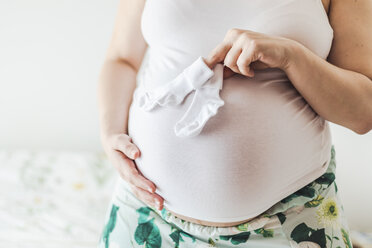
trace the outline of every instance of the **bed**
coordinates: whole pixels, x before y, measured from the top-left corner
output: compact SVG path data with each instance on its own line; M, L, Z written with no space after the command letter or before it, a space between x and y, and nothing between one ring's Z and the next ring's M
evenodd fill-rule
M103 153L62 152L0 151L0 180L1 184L0 191L0 247L55 248L64 247L79 248L96 246L103 224L105 212L111 197L116 175Z

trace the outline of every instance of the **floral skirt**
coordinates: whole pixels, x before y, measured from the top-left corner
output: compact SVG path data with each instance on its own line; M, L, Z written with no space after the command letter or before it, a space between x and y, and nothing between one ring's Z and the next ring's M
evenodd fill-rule
M278 202L265 212L245 223L229 227L219 227L202 225L183 220L173 215L164 208L161 211L146 204L133 195L127 183L119 178L113 197L106 215L105 225L98 243L98 248L123 248L140 247L151 248L170 247L174 248L191 247L250 247L254 248L317 247L351 248L352 244L349 235L349 230L342 203L338 191L335 179L336 162L335 157L335 149L333 144L331 151L331 161L326 172L314 181Z

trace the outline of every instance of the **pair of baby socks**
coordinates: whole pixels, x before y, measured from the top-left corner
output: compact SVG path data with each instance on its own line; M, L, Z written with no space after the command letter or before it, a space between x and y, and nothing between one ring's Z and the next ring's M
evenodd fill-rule
M190 105L180 120L175 123L174 130L177 137L192 137L198 135L202 130L208 120L217 113L219 107L223 106L224 102L219 95L223 85L223 64L216 64L212 71L208 66L200 55L192 64L187 67L174 79L150 91L146 91L141 87L135 91L134 97L140 108L146 111L150 111L156 106L170 106L180 104L191 91L195 91L192 101Z

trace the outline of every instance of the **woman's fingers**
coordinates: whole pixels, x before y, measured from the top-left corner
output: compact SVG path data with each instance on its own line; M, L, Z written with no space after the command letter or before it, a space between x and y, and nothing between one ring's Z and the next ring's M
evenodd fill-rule
M124 154L119 151L114 151L114 156L116 157L117 165L117 169L124 180L131 184L148 191L152 193L155 192L156 188L155 184L143 176L138 170L133 160L132 160L128 158Z
M254 55L255 51L255 50L254 46L247 46L249 47L244 47L244 48L241 53L239 57L238 55L237 61L232 62L236 64L239 69L239 70L243 75L252 77L254 76L254 72L253 69L250 64L255 61Z
M120 135L115 136L112 141L112 144L113 148L117 150L122 152L124 154L129 158L132 159L136 159L139 155L140 157L140 151L138 147L134 144L132 142L132 138L128 135L124 134L120 134Z
M224 42L222 42L213 49L210 53L205 60L207 64L208 64L210 68L213 68L216 64L221 62L225 60L224 59L227 53L230 50L231 46L232 45Z
M161 210L163 207L163 200L160 196L152 194L144 190L133 185L130 185L131 189L133 193L136 197L149 205L153 206L158 209Z
M127 181L138 187L142 188L150 192L154 192L156 188L154 184L149 180L142 175L138 170L133 160L140 156L140 151L138 147L133 143L132 144L132 139L129 135L125 134L121 134L116 136L116 137L113 141L113 148L117 150L116 153L117 159L121 165L118 167L122 170L124 174L130 174L125 176Z
M224 65L223 78L225 79L230 77L235 74L237 74L234 71L229 68L225 66ZM210 69L214 69L213 68L217 63L210 58L205 58L203 57L204 62L205 62Z
M110 137L106 137L104 142L105 146L105 150L110 160L118 172L121 178L127 182L133 189L136 195L139 199L149 203L150 205L154 205L157 199L159 203L160 210L161 210L164 201L162 197L155 193L156 185L144 176L138 169L135 163L134 159L140 156L140 150L136 145L132 143L132 138L128 135L123 133L121 134L117 134Z
M242 52L242 51L241 47L237 46L232 46L230 50L227 53L225 57L224 62L225 66L229 67L230 69L236 73L241 73L240 69L236 63L236 62L241 54Z

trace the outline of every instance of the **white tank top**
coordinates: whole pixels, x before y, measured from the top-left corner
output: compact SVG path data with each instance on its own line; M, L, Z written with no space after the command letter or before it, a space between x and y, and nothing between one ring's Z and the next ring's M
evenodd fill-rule
M290 38L300 42L325 60L332 45L333 33L321 0L147 0L142 14L141 29L144 37L149 46L135 94L143 89L151 93L172 82L184 86L194 75L194 80L177 95L183 98L163 98L171 104L156 107L147 105L148 109L144 109L145 103L135 96L129 110L128 133L141 151L141 156L134 161L143 175L156 184L156 192L165 199L164 206L175 213L197 219L213 222L233 222L255 217L282 199L308 184L324 173L330 161L332 140L328 122L317 114L293 86L284 72L276 67L255 72L255 77L251 78L237 74L216 85L221 102L212 114L206 114L205 122L196 132L177 132L175 128L190 109L196 98L196 94L202 92L200 85L212 78L217 82L221 76L217 65L210 74L200 61L200 56L206 57L223 39L229 29L237 28ZM197 88L192 85L198 83L197 71L205 74ZM188 68L193 68L192 73L185 77ZM210 95L216 97L217 91Z

